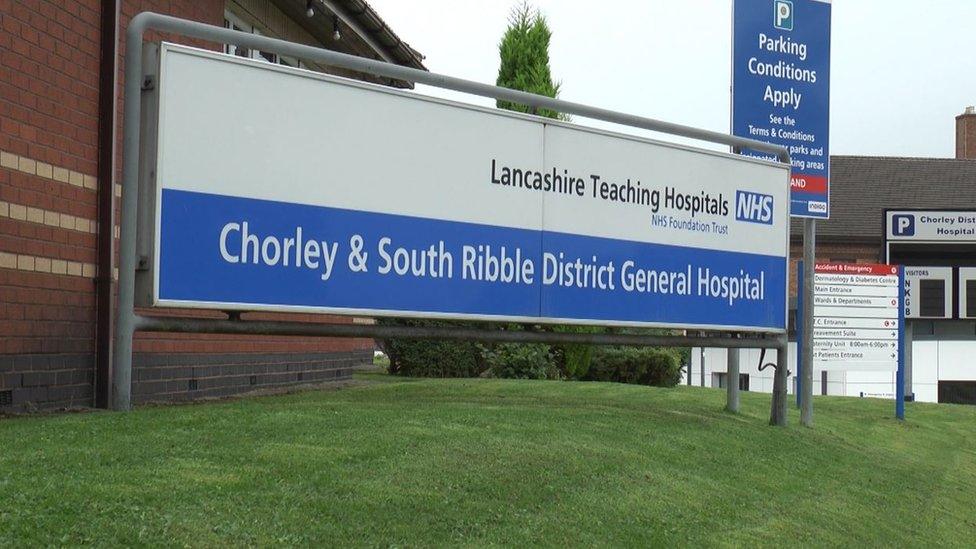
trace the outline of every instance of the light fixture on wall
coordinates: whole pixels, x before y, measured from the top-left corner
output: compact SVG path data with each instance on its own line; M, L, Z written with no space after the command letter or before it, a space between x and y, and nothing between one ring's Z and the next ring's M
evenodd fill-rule
M341 35L339 27L339 18L337 15L333 15L333 27L334 29L333 38L336 42L341 39Z
M313 17L315 14L314 4L314 0L307 0L306 5L306 13L307 17Z

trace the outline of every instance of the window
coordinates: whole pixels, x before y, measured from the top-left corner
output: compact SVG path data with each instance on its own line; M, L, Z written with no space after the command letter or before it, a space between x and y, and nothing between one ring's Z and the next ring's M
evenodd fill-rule
M740 374L739 379L739 389L742 391L749 391L749 374Z
M938 383L938 403L944 403L965 404L976 405L976 381L948 381L940 380Z
M922 279L919 284L919 294L920 316L925 317L933 317L940 318L945 317L945 281L940 279Z
M976 318L976 280L966 280L966 317L972 318Z
M283 57L273 53L256 50L252 50L234 45L224 45L224 52L233 55L266 61L266 62L299 68L305 68L305 64L296 58L284 56ZM266 35L253 25L247 23L241 18L229 11L225 11L224 20L224 27L229 29L261 35Z
M713 373L712 387L717 388L727 388L728 373L720 372L718 373ZM749 374L739 374L739 391L749 391Z

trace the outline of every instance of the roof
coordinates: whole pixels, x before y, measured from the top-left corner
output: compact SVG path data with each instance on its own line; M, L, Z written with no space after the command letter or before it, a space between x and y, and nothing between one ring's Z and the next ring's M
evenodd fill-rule
M395 59L396 63L402 65L422 70L427 70L423 63L424 56L400 39L397 35L365 0L333 0L336 4L345 10L347 14L356 19L365 31L371 35L375 40L388 49L388 53Z
M876 243L883 240L883 210L888 209L963 209L976 208L976 160L965 160L928 158L849 156L832 156L830 170L830 219L817 221L817 239L821 240ZM802 223L794 218L790 232L795 238L802 234Z

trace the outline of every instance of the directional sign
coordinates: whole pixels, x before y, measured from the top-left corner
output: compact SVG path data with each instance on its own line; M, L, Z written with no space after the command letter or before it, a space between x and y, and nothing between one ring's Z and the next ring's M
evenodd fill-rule
M899 326L900 302L899 267L887 265L823 264L815 265L814 296L813 356L815 370L879 370L892 371L898 369L901 334Z
M828 317L818 317L814 319L814 328L860 328L892 330L897 330L898 326L898 319L882 318L850 318Z

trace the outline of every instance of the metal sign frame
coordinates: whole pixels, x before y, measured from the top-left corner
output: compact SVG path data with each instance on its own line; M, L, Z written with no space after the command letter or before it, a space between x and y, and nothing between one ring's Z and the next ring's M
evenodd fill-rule
M152 86L155 76L144 71L144 35L150 30L226 44L231 44L321 62L327 65L461 92L653 131L736 147L764 151L776 156L782 164L790 165L790 155L785 147L762 142L475 82L314 47L150 12L141 12L130 21L126 33L124 126L118 315L115 347L111 371L112 407L117 410L131 410L131 392L133 336L136 331L384 338L395 337L437 339L664 346L706 346L732 348L775 348L778 352L770 424L786 425L788 356L786 334L773 332L757 333L701 333L696 336L606 333L602 334L571 334L542 331L510 331L473 328L391 326L351 324L328 324L273 321L242 321L239 314L232 312L227 320L147 316L135 312L135 282L137 270L142 269L137 242L137 232L147 218L145 192L140 180L151 177L152 168L140 161L145 143L140 132L144 124L142 104L144 90Z

